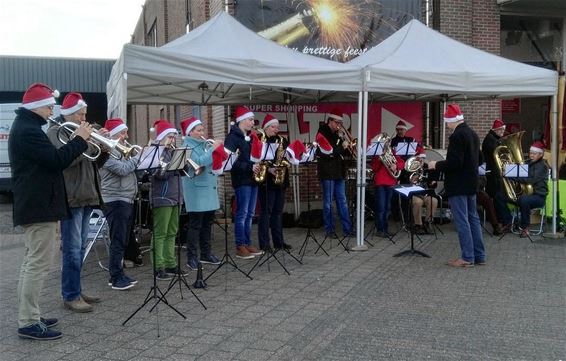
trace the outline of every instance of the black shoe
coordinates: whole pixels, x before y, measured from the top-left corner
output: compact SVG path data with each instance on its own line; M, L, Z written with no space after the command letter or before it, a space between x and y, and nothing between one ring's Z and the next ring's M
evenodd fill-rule
M170 275L173 276L179 274L183 275L184 276L188 275L188 272L187 272L183 270L180 267L176 266L178 267L165 268L165 272Z
M281 249L289 251L293 249L293 248L290 244L284 243L282 245L278 245L274 246L274 247L276 250Z
M42 323L48 328L54 327L54 326L58 325L58 319L54 318L42 318L41 316L40 321Z
M200 260L201 263L206 264L220 265L221 264L221 260L217 258L214 254L213 255L212 253L205 256L202 256Z
M199 262L196 256L192 256L188 258L187 265L188 268L195 271L198 270L198 264Z
M159 270L155 272L156 278L158 280L171 280L172 278L172 276L164 271L165 270Z
M417 235L424 235L427 233L422 225L414 225L413 229L413 233Z
M62 333L58 331L48 329L46 325L41 322L22 328L18 328L18 335L20 338L24 338L38 340L53 340L58 339L62 337Z
M266 253L273 253L274 251L272 247L268 245L264 246L260 246L260 250L264 251Z

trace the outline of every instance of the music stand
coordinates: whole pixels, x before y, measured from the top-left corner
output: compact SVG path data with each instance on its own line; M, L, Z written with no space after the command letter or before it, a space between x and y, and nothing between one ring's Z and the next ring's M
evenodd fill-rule
M156 300L149 312L153 311L160 302L162 302L186 320L186 316L169 303L166 298L165 295L157 285L155 263L154 242L151 242L152 246L152 262L153 284L142 303L121 325L125 325L131 319L152 300ZM138 170L159 171L160 163L160 155L163 148L157 144L153 144L147 147L144 147L140 155L140 162L138 165ZM159 336L159 318L157 318L158 330L158 338Z
M400 196L405 197L409 199L409 209L412 209L412 197L416 195L421 195L426 193L428 191L418 186L408 186L400 185L393 188ZM410 234L410 243L411 249L403 251L396 254L392 257L398 257L408 255L419 255L427 258L431 257L427 254L414 248L414 238L415 234L413 230L413 226L414 222L413 219L412 212L410 212L409 218L413 224L408 227L408 231Z
M310 190L310 174L309 165L315 163L315 147L311 146L310 148L304 156L300 163L306 164L307 194L307 218L309 217L311 209ZM318 247L315 254L321 249L328 257L329 255L325 249L323 248L321 243L319 243L314 234L311 227L311 223L309 219L307 219L307 229L307 233L303 242L300 248L299 247L298 255L300 255L300 261L302 262L304 255L305 255L309 240L312 240Z
M521 178L528 177L528 172L529 168L528 164L521 163L517 164L506 164L503 174L503 177L510 178ZM517 215L517 222L520 222L518 215L519 210L519 206L517 202L513 202L514 206L516 207L515 211ZM498 242L508 234L505 232L499 237ZM527 232L527 236L532 243L533 241L529 232ZM520 223L519 224L516 229L521 229L519 228ZM510 228L513 229L513 224Z
M238 266L228 251L228 224L225 223L224 232L224 241L225 247L224 254L221 259L221 262L214 271L213 271L203 280L206 281L211 277L226 264L231 265L234 269L238 271L251 280L254 279L240 268ZM234 152L230 152L226 161L222 169L222 175L224 178L223 184L224 190L224 215L226 220L227 212L227 206L226 191L227 187L226 182L225 172L228 172L231 168L239 153Z

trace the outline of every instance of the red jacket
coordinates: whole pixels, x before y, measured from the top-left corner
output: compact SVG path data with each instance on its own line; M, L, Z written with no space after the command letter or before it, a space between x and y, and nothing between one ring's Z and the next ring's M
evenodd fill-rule
M392 186L397 184L398 179L390 175L388 170L383 164L379 156L374 157L371 165L374 172L374 184L377 186ZM398 156L394 156L397 161L397 169L399 170L403 169L405 163L403 159Z

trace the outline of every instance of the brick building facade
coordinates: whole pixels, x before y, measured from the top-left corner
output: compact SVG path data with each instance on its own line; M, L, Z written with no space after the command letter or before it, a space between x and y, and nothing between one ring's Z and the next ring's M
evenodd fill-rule
M499 55L504 45L508 44L507 37L502 42L502 34L511 32L504 31L502 24L506 12L513 14L513 9L508 10L500 4L504 0L422 0L422 7L430 11L423 11L423 21L446 35L471 46ZM222 10L233 14L233 1L219 0L146 0L145 6L136 26L131 43L149 46L160 46L181 36L208 20ZM128 120L131 126L133 139L139 144L144 144L149 138L148 130L155 119L164 118L176 123L189 116L196 115L205 123L209 136L218 139L223 139L227 133L229 124L228 119L230 108L225 106L204 106L200 107L159 105L138 105L128 107ZM482 138L489 130L494 119L502 117L524 125L524 129L531 130L530 139L541 132L542 113L548 112L548 98L520 100L524 111L520 114L502 114L500 100L469 101L461 103L466 119ZM430 127L424 131L430 134L430 145L439 149L443 144L443 125L441 118L443 103L430 103ZM309 172L313 188L311 192L315 201L319 193L316 173L312 168ZM562 21L560 32L564 34L565 16L557 20L558 25ZM540 9L532 8L526 16L533 16ZM305 170L301 170L301 183L305 180ZM544 3L559 4L558 0L549 0ZM304 189L302 189L301 201L305 199ZM542 16L548 16L543 10ZM564 35L560 35L564 44Z

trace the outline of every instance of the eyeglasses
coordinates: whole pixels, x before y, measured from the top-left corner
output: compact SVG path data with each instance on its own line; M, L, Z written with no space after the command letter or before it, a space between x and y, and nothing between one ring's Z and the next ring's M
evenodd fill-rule
M54 108L54 105L47 105L47 107L51 110L55 109Z

